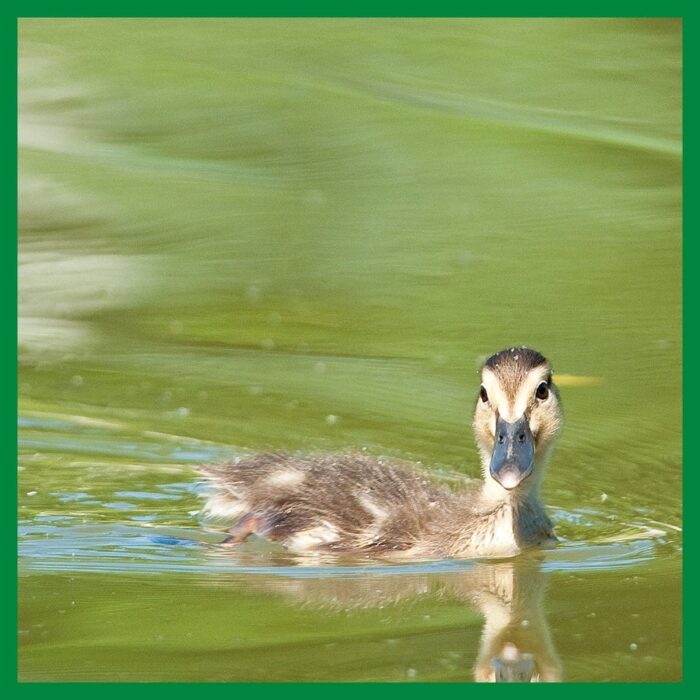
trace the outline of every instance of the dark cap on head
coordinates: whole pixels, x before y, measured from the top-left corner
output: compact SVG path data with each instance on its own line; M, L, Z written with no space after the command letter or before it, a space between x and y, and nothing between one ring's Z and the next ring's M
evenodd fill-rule
M504 349L492 355L485 361L484 366L489 368L495 370L504 365L517 366L526 372L548 362L542 354L535 350L525 347L515 347Z

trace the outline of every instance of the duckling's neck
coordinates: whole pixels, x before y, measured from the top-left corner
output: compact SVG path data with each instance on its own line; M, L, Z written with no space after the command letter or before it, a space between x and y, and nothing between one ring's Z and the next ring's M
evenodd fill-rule
M537 479L524 483L512 490L507 490L491 478L487 472L477 503L477 511L470 525L458 537L452 556L473 556L506 557L515 555L527 547L543 543L553 538L552 526L540 497L540 483Z

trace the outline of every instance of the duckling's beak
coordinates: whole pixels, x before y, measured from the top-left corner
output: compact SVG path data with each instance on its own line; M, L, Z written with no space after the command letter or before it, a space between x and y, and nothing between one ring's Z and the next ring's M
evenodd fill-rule
M496 426L495 442L490 464L490 473L493 478L506 489L510 490L517 486L532 472L534 460L534 441L525 415L511 424L499 416Z

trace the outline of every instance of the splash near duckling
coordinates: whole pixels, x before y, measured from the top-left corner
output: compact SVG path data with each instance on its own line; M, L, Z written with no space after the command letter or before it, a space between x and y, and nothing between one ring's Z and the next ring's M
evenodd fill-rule
M204 509L209 515L233 521L226 544L235 545L254 533L294 551L401 557L406 559L490 557L510 557L530 547L555 541L553 527L540 496L547 461L562 425L561 403L549 361L536 350L522 347L502 349L487 359L480 370L481 383L474 411L473 427L481 460L482 478L480 486L461 493L433 481L427 473L411 466L355 454L336 454L307 457L278 454L264 454L221 465L200 467L213 487Z

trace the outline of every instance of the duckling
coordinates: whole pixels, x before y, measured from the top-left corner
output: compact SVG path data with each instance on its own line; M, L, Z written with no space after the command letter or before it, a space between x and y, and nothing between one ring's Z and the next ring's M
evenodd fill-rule
M562 417L559 394L552 380L553 369L545 357L535 350L522 347L503 349L488 358L480 370L481 383L474 410L473 427L481 459L482 479L480 486L460 493L434 481L415 467L351 453L305 457L282 454L264 454L221 465L200 467L214 489L210 494L204 510L214 516L236 520L229 532L228 544L240 543L253 533L286 546L290 551L397 557L404 559L510 557L526 548L555 541L552 524L547 515L540 494L545 465L561 429Z

